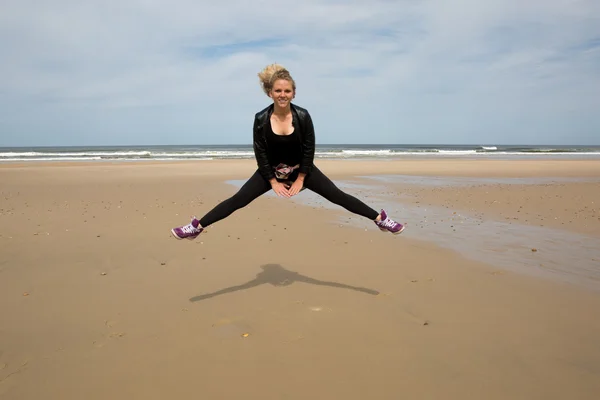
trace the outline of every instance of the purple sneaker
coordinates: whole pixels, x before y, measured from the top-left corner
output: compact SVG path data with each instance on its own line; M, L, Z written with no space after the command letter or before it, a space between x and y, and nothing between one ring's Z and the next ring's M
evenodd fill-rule
M381 219L379 222L375 221L375 223L381 231L387 232L391 232L393 234L399 234L406 228L401 224L396 222L389 218L384 210L382 208L381 213Z
M178 239L187 239L192 240L196 238L203 230L203 228L198 228L199 224L199 220L193 217L190 223L186 225L180 227L172 228L171 233Z

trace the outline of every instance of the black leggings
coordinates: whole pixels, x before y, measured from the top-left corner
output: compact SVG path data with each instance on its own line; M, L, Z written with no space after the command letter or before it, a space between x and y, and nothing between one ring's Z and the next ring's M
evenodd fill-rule
M311 173L305 177L304 183L304 187L322 196L329 201L340 206L353 213L363 216L372 220L376 219L379 213L356 198L342 191L326 176L315 166L313 165ZM235 211L246 206L258 197L271 190L271 184L257 170L243 186L239 190L236 194L220 203L205 215L200 221L201 227L207 227L212 224L227 217ZM297 175L297 171L291 176L293 181Z

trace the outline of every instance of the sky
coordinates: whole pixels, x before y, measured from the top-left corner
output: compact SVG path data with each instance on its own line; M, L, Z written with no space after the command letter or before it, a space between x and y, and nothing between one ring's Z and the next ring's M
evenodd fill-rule
M0 11L0 146L227 144L251 144L254 114L272 102L260 89L257 74L265 65L276 62L289 69L297 85L296 104L309 110L315 126L317 144L576 144L600 145L600 0L345 0L304 0L299 2L172 0L2 0Z

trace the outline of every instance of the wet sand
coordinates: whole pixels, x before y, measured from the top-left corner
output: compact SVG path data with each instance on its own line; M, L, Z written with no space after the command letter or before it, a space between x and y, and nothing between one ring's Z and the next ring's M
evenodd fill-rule
M565 399L595 399L600 390L600 321L600 293L594 284L600 265L595 256L600 241L597 201L600 196L600 161L495 161L433 160L369 162L359 161L318 161L319 167L342 186L374 206L386 205L394 218L409 223L406 232L398 236L381 233L373 225L304 192L291 201L267 195L210 228L195 241L176 241L168 229L204 212L236 191L235 182L248 178L254 170L253 160L174 163L13 164L0 166L0 316L0 397L9 399L204 398L288 399L323 398ZM488 243L481 226L487 231L514 229L521 244L507 242L498 234L496 257L472 251L470 244ZM558 273L530 273L544 259ZM550 252L565 244L562 260ZM461 184L460 179L477 178L475 183ZM497 179L533 179L524 183Z

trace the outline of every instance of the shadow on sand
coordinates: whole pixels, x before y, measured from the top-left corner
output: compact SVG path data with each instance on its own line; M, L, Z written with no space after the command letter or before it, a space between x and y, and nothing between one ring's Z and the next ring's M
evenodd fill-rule
M258 273L255 279L240 285L228 287L215 292L197 296L191 298L190 301L193 302L199 301L225 294L248 289L264 284L270 284L274 286L288 286L295 282L299 282L323 286L354 290L360 292L372 295L379 295L378 291L366 288L353 286L335 282L322 281L305 276L293 271L289 271L278 264L267 264L261 266L262 272Z

